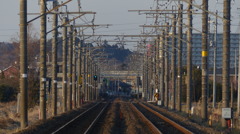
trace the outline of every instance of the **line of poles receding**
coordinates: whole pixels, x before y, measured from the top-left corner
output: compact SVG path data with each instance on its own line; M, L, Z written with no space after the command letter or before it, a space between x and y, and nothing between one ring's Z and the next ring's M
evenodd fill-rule
M208 0L202 0L202 4L201 8L193 4L193 0L183 1L187 3L187 10L183 10L183 3L178 5L178 10L169 10L168 13L173 15L170 17L165 14L167 10L159 10L162 8L157 8L157 10L132 10L140 13L144 11L144 14L154 14L156 19L165 16L165 23L167 18L171 18L171 24L168 23L149 25L141 25L141 27L151 27L157 29L159 38L155 38L155 44L151 44L145 55L143 63L143 85L144 99L149 100L153 100L154 93L156 92L160 95L159 99L162 105L173 110L182 111L183 80L183 76L182 55L183 51L182 50L183 42L185 42L187 46L186 69L186 79L184 80L186 83L186 111L187 114L191 114L193 91L193 79L192 48L192 31L194 30L193 23L193 6L203 11L202 12L202 28L201 32L202 36L202 45L201 58L202 62L201 67L202 74L201 79L201 117L204 121L208 121L208 89L209 83L208 50L208 43L209 39L208 35L209 29L209 14L216 16L216 20L215 25L217 25L217 18L223 19L223 52L222 81L222 108L229 108L229 97L230 81L229 77L230 61L230 6L231 0L224 0L223 9L223 17L221 17L217 14L208 11ZM216 105L216 86L213 92L213 109ZM187 27L186 40L183 38L183 27ZM186 23L183 23L183 11L187 14ZM222 117L222 126L225 127L227 126L226 120ZM171 49L168 47L172 42ZM217 41L215 35L215 46ZM216 80L216 76L214 76L214 81ZM161 11L165 12L161 15ZM171 67L169 67L169 63L171 63ZM170 74L169 69L171 72L171 77Z
M90 49L91 46L85 44L79 37L80 32L78 33L74 25L70 25L71 22L85 14L92 14L95 12L84 12L78 17L71 19L67 17L63 17L61 27L58 23L59 14L63 14L63 12L58 13L58 8L62 6L71 1L71 0L60 5L59 5L57 0L53 1L53 6L51 12L53 22L52 25L52 63L50 68L47 67L46 60L46 40L47 34L46 28L47 24L46 17L48 13L46 10L46 0L40 0L40 16L33 20L40 18L40 60L39 62L40 74L39 78L40 82L40 96L39 101L40 110L39 119L43 120L47 119L46 91L47 85L47 80L48 72L51 71L51 77L52 81L51 85L51 106L52 116L55 116L59 113L57 105L59 101L58 85L61 85L62 89L62 112L66 112L81 106L83 101L92 101L98 99L98 93L97 86L100 81L97 79L93 80L93 76L99 76L100 72L99 63L94 60L94 55L93 50ZM27 65L28 67L27 58L28 58L27 51L27 28L28 24L27 17L27 0L20 0L20 75L21 73L20 82L20 108L21 128L24 128L28 126L28 76ZM57 46L62 42L62 81L58 80L58 63ZM58 28L62 28L62 36L60 41L58 35ZM81 12L76 12L76 14L81 14ZM96 27L96 24L91 26ZM87 27L91 27L89 24Z

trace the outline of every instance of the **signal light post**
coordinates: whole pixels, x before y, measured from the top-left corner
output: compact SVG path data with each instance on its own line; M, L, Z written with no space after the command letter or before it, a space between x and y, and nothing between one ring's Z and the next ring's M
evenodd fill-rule
M94 75L94 87L93 91L94 89L93 93L94 99L97 100L97 91L96 87L97 83L96 85L98 79L97 75ZM94 66L94 73L96 73L96 68L98 67Z

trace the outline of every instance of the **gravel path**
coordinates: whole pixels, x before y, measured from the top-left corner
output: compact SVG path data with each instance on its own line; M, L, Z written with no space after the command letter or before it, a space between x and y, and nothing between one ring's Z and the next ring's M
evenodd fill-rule
M124 99L116 98L110 106L103 119L102 117L100 120L101 125L97 125L102 127L98 128L96 128L94 132L91 134L146 134L150 133L150 130L133 111L130 107L129 108L130 102L127 100L129 99Z

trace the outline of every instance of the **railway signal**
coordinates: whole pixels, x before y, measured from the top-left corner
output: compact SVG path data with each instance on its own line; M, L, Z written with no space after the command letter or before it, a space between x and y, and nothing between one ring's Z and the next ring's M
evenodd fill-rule
M94 80L97 81L97 75L94 75Z

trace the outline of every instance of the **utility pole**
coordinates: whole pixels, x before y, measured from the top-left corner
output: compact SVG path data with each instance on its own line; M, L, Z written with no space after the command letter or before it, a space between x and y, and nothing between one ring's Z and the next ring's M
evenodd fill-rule
M83 68L83 91L84 93L83 98L84 96L83 100L85 101L87 97L86 98L87 92L87 84L86 86L87 79L86 66L87 66L86 61L86 48L84 46L86 45L82 46L84 47L83 50L83 66L82 64Z
M224 0L223 11L224 20L223 21L223 60L222 77L222 108L228 108L229 106L229 82L230 64L230 29L230 20L231 16L230 12L231 6L231 0ZM222 119L222 126L225 127L227 126L226 120L224 119Z
M40 10L42 17L41 15L41 19L40 26L41 24L40 33L40 119L45 120L46 118L46 70L47 72L46 63L46 0L41 0L40 3Z
M201 7L203 8L202 15L202 100L201 116L203 120L207 120L207 98L208 80L208 62L207 64L208 56L208 11L208 0L203 0L202 3L203 6Z
M214 43L214 47L213 45L214 49L214 61L213 76L213 108L215 108L216 104L216 58L217 44L217 29L218 21L217 16L216 16L215 21L215 30ZM216 11L216 15L217 15L218 15L218 11Z
M153 58L153 76L152 74L154 81L154 83L152 96L154 96L154 95L156 91L154 90L156 90L158 86L158 82L157 69L157 53L156 49L157 51L157 46L156 41L153 47L153 55L154 53ZM137 60L137 55L135 55L135 59Z
M95 90L96 92L96 88L95 84L96 86L96 81L94 80L92 80L92 84L93 88L92 87L92 92L93 96L92 94L93 97L92 97L94 101L95 99L96 95L95 97L96 93ZM92 70L93 74L92 72L93 76L95 75L96 75L96 66L94 62L93 65L93 72ZM91 78L94 79L93 77Z
M171 92L173 92L172 97L172 109L175 110L176 106L175 102L176 104L176 66L175 68L176 62L176 50L173 48L176 48L176 37L175 39L176 35L176 16L174 13L172 16L173 20L172 18L172 52L171 63L172 67L171 65L172 75L172 87L173 91Z
M146 61L145 59L146 64L145 69L146 73L145 77L146 83L146 88L145 95L147 100L150 100L148 99L149 93L149 87L148 89L149 85L149 76L148 69L149 71L148 67L149 67L148 61L149 63L148 58L148 54L146 54Z
M88 60L89 56L89 55L87 51L86 52L86 66L85 64L86 70L86 98L88 102L90 100L89 95L89 84L90 86L89 79L90 76L89 71L89 58ZM89 45L89 44L88 43L88 45Z
M20 0L20 76L21 74L20 79L20 119L21 127L22 129L28 126L28 111L27 113L28 107L28 88L27 73L27 0Z
M149 62L149 70L148 74L149 82L148 80L149 84L149 100L152 101L153 101L152 98L153 98L152 95L152 86L153 88L152 81L152 72L153 74L152 65L152 49L151 47L149 51L150 51L149 59L148 64Z
M93 62L91 58L91 53L90 54L88 58L90 59L88 59L89 61L88 65L89 63L89 100L92 101L93 100L92 97L92 93L93 95L92 90L93 92L92 88L93 82L92 83L93 77ZM91 52L91 51L91 49L88 51Z
M81 40L78 44L78 104L79 108L81 105L81 101L82 97L81 99L82 93L81 95L82 91L81 93L82 88L81 88L83 84L82 81L83 83L82 78L82 55L81 48L82 50L81 45L82 47L82 42Z
M165 87L165 102L164 100L165 104L165 107L169 108L168 107L168 102L169 96L168 98L169 92L168 93L169 89L168 83L169 79L169 64L168 55L169 57L168 52L169 48L168 44L169 40L168 35L169 37L169 23L166 23L167 28L166 26L165 39L165 47L164 52L165 50L164 54L165 52L164 60L165 58L165 79L164 77L165 81L165 85L164 83ZM172 49L174 49L173 47Z
M73 108L76 108L76 83L77 85L76 78L76 57L77 59L76 54L76 38L77 32L76 28L73 32L73 56L72 61L73 59L72 64L72 81L73 85L72 83L73 98Z
M92 93L92 100L95 100L94 96L95 98L95 86L94 88L95 84L95 79L94 81L93 77L95 74L95 64L93 58L92 60L92 74L91 81L92 85L91 83L92 87L91 85Z
M143 83L143 86L142 84L143 90L142 95L142 99L145 100L145 97L146 93L145 95L146 91L145 93L146 89L145 79L146 81L145 77L146 73L145 75L145 65L146 67L145 63L146 64L144 60L145 59L145 55L144 53L143 60L143 65L142 63L143 67L142 73L143 75L143 81L142 79Z
M94 81L94 100L97 100L97 82L100 78L99 74L98 76L97 74L97 69L98 67L96 63L94 67L94 71L95 73L93 74L97 75L97 77L98 77L96 81ZM118 88L119 86L119 80L118 82Z
M148 58L148 64L149 68L147 69L149 69L148 76L149 82L148 80L149 84L149 92L148 90L149 94L148 92L149 98L149 100L152 101L152 55L150 54ZM150 53L152 53L151 47L149 50Z
M240 32L239 35L239 42L238 55L239 53L238 58L238 91L237 104L237 117L239 117L240 115Z
M63 73L62 71L63 77L62 75L63 79L62 80L63 84L62 82L63 98L63 112L66 112L67 110L67 41L68 43L67 38L67 27L63 27L62 30L62 34L63 32L62 37L63 35L62 40L63 40L62 45L63 43L62 48L63 54L62 63L63 61L62 66L62 67ZM65 24L67 22L67 18L65 16L63 19L63 22L61 23Z
M89 56L89 76L90 74L89 79L89 100L92 101L93 100L92 97L92 93L93 95L92 90L93 92L92 88L93 82L92 84L93 75L92 71L93 73L93 65L92 61L90 57L90 54ZM90 50L89 49L89 51L90 51ZM115 82L116 84L116 81ZM115 84L115 86L116 86L116 85Z
M156 53L155 51L156 55L156 74L157 78L156 83L156 89L158 89L157 92L159 95L160 85L160 34L157 38L155 44L156 42ZM157 102L159 100L159 96L158 95Z
M95 97L95 89L94 84L95 86L95 80L94 82L93 77L95 74L95 64L93 58L92 61L92 72L91 83L92 87L91 85L92 93L92 100L95 100L94 95Z
M177 75L178 79L177 78L178 82L177 85L178 83L177 90L178 88L177 95L177 107L176 107L178 111L181 111L181 100L182 84L182 69L181 71L182 67L182 26L183 18L182 14L183 6L182 4L179 5L178 18L178 63L177 67L178 69L178 77Z
M160 54L159 52L160 56L160 70L161 68L160 77L160 90L161 102L163 106L164 104L164 92L165 94L164 87L164 72L165 74L164 69L164 51L165 37L164 38L165 34L165 32L163 29L160 39L160 47L159 45L160 49Z
M91 78L90 76L91 84L91 100L94 100L94 83L93 76L95 75L94 72L94 67L95 65L93 59L91 61Z
M101 78L100 74L101 76L101 71L99 67L98 68L99 64L96 69L96 71L99 77L98 76L97 85L96 85L97 87L99 83L100 85L100 76ZM99 87L96 91L96 100L98 100L98 98L100 89Z
M234 89L233 87L234 90L231 91L237 90L237 82L236 84L237 80L237 49L235 49L235 59L234 57L235 61L235 74L234 78L235 76L233 84ZM232 98L231 97L231 99L232 99Z
M192 96L191 98L192 90L192 7L191 3L192 5L192 0L188 1L190 2L188 6L188 24L189 28L188 26L187 37L187 93L186 97L187 95L186 106L186 113L190 114L191 107L191 103L192 99L191 101Z
M52 81L53 79L52 86L52 115L55 116L57 115L57 46L58 38L57 40L58 34L57 26L58 24L58 14L56 12L59 10L54 10L55 14L53 14L53 30L54 28L53 32L52 45ZM53 1L53 8L54 8L58 5L58 1Z
M139 74L138 72L137 81L137 91L138 95L137 93L137 99L141 98L139 96L139 85L140 81L139 83L140 79ZM118 90L119 88L119 77L118 79Z
M68 69L69 77L68 75L69 80L68 78L69 83L68 88L68 110L72 110L72 63L73 59L72 61L73 57L73 26L70 26L69 29L69 37L68 52Z

